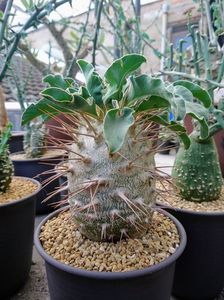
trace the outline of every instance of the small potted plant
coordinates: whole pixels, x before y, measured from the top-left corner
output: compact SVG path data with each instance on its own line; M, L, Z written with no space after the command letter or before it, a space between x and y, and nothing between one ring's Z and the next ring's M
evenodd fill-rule
M23 137L23 151L14 151L10 156L14 166L14 172L16 176L24 176L36 179L44 185L38 195L36 205L36 211L38 215L52 211L52 205L61 200L60 194L51 194L54 193L55 189L59 184L59 180L57 174L54 170L54 164L59 163L63 158L64 152L59 149L55 149L53 145L54 137L49 134L49 130L42 119L43 118L38 118L33 121L28 123L24 128ZM11 75L15 88L12 89L14 96L18 101L22 112L24 112L28 104L26 90L27 79L23 85L22 84L12 70ZM52 195L51 199L47 204L43 202L49 195ZM54 173L55 179L51 180Z
M158 230L164 226L155 219L157 215L164 217L170 225L170 216L154 210L156 195L155 182L158 175L155 170L154 155L156 147L155 140L158 136L154 123L165 125L178 133L185 144L189 148L189 140L184 128L176 122L169 120L169 111L175 98L163 81L146 75L131 75L146 61L145 57L137 54L131 54L114 61L101 79L91 64L83 60L77 62L86 79L86 85L77 88L73 80L51 75L44 79L50 86L42 91L43 100L27 108L23 116L23 124L41 115L45 117L63 113L74 119L74 128L68 125L67 130L75 141L68 149L68 160L67 164L69 208L55 212L41 223L36 234L36 246L41 256L45 259L51 299L132 299L169 300L171 292L174 262L183 250L186 241L180 225L173 220L178 228L180 246L176 249L176 239L171 225L159 233L152 232L154 227ZM165 244L158 236L168 237L171 255L158 248Z
M60 149L52 144L47 143L47 140L51 138L48 134L45 124L41 118L37 118L34 122L30 122L29 126L26 126L26 130L24 136L24 151L16 152L11 154L10 156L14 166L16 176L24 176L37 179L42 185L42 189L38 194L36 205L36 213L41 214L49 212L53 210L53 205L61 200L60 193L55 193L55 189L59 184L59 180L58 175L54 168L55 164L59 163L62 161L66 151ZM50 196L50 199L47 204L43 201ZM54 175L54 178L51 176Z
M220 293L223 287L222 272L222 267L224 263L224 242L223 240L224 230L222 225L224 221L224 203L222 194L223 188L223 179L215 143L213 138L215 134L224 129L224 113L222 101L217 108L212 104L212 100L208 93L207 94L210 98L210 107L201 109L198 115L201 115L200 124L196 122L192 133L190 134L191 144L188 149L183 149L183 145L181 145L176 157L172 171L172 180L177 190L177 195L165 199L165 203L170 206L166 209L170 212L184 225L188 236L188 244L181 259L177 262L176 273L174 283L174 294L185 299L213 299ZM184 119L186 112L184 109L179 119ZM186 82L178 81L175 84L182 84L186 87ZM199 104L194 102L193 104L196 108ZM164 198L160 200L164 205ZM180 105L177 100L177 105Z
M19 289L24 283L28 276L31 264L33 244L33 237L35 214L35 204L36 196L40 189L40 184L34 179L13 176L13 165L9 157L8 142L11 132L11 124L8 124L4 130L0 133L0 246L0 261L1 271L0 278L1 282L0 289L0 298L3 299L7 298Z

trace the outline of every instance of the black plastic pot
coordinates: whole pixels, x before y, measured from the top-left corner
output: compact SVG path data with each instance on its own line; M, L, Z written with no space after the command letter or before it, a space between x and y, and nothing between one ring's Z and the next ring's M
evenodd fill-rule
M13 134L12 135L9 141L9 149L10 153L13 153L23 151L23 144L24 132L22 131L15 131L11 133Z
M63 155L59 156L61 155L46 159L37 158L33 159L27 159L21 160L12 158L13 163L15 170L15 176L23 176L31 178L35 178L37 180L42 183L54 174L43 174L44 172L53 171L56 163L57 164L62 161ZM56 179L41 189L37 196L36 209L36 214L44 214L53 211L53 205L57 202L61 200L60 192L51 198L47 202L43 202L47 197L59 187L59 179Z
M182 253L186 244L186 234L181 224L172 216L166 212L160 211L171 218L175 223L178 229L180 235L181 241L180 245L176 252L164 261L154 266L141 270L126 272L103 272L89 271L72 267L61 263L50 256L43 249L39 239L39 236L41 228L47 221L57 215L61 210L61 209L46 217L39 226L35 234L35 244L40 255L44 258L46 267L49 289L51 300L115 300L122 300L126 299L131 300L170 300L170 296L171 292L175 267L175 262Z
M26 177L27 180L34 182L37 186L37 190L32 194L20 200L0 205L0 300L6 299L20 288L25 282L29 273L32 260L33 240L35 213L35 207L36 195L40 189L40 184L35 180Z
M179 220L186 230L188 241L187 245L181 257L177 262L176 267L174 282L173 294L183 299L194 300L212 300L219 295L224 286L224 212L197 212L180 209L166 208L162 207L169 212Z

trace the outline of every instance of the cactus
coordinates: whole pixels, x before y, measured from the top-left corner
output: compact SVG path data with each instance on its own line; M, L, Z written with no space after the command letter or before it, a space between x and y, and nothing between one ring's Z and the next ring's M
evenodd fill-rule
M205 86L210 95L211 103L207 110L199 111L200 118L194 122L194 130L191 135L191 145L187 151L181 147L177 155L172 173L173 181L179 189L181 197L187 200L199 202L217 200L220 196L222 184L222 175L219 163L216 146L213 139L214 134L224 129L224 109L223 100L220 99L217 107L213 100L214 98L214 90L220 88L224 88L222 81L224 73L224 60L223 51L218 43L219 37L215 35L210 18L207 21L209 31L210 39L195 25L189 25L189 35L192 40L192 51L187 51L188 55L184 52L181 46L185 40L180 40L180 47L176 51L176 55L174 55L172 46L170 57L177 56L178 62L171 59L167 62L167 67L163 73L175 78L188 78L195 82ZM207 1L201 1L202 9L202 16L205 10L212 10L212 5ZM218 12L222 14L222 6L215 1L213 5L216 5L216 15L212 16L216 18ZM182 114L180 119L184 120L185 115ZM199 122L202 129L199 132ZM193 104L197 106L197 101ZM177 72L177 65L179 67Z
M38 122L32 122L27 126L26 127L23 144L24 149L26 158L36 158L42 156L46 150L45 144L46 144L45 138L47 133L45 124L41 121L36 121Z
M11 135L11 131L12 125L9 123L3 131L1 132L0 137L0 193L2 193L6 192L10 185L13 172L13 165L9 157L8 142L9 139Z
M154 205L156 199L155 182L158 176L155 170L154 156L156 149L155 139L159 137L155 129L155 123L168 127L179 135L185 146L189 147L190 141L183 126L169 119L170 109L175 106L175 90L169 85L164 83L161 79L153 78L148 75L131 75L146 61L145 57L137 54L129 54L113 62L106 72L103 79L98 75L92 65L83 60L79 60L78 64L86 80L85 86L77 87L73 79L69 78L64 78L59 75L49 75L43 79L50 86L41 92L43 98L38 103L30 105L23 115L21 123L25 124L38 116L53 117L61 113L73 120L74 127L63 123L64 128L72 135L74 142L71 146L65 145L69 152L68 174L69 202L72 216L80 231L90 239L97 240L114 241L123 237L140 237L147 230L150 225ZM195 85L195 90L202 92L201 88ZM189 89L187 94L193 96ZM186 107L183 105L182 110Z
M188 150L185 150L182 146L179 150L177 154L172 172L172 176L176 185L180 188L180 196L187 200L201 202L204 201L210 201L218 199L220 195L222 186L222 175L216 149L212 137L204 141L199 140L194 132L191 136L191 144Z
M200 116L196 121L194 128L194 130L190 136L191 142L189 149L180 148L177 154L172 172L173 181L179 189L181 197L187 200L198 202L217 200L220 196L223 180L216 147L213 138L214 134L224 128L224 113L221 104L217 109L212 104L212 100L209 95L211 103L207 110L203 109L197 107L198 103L193 103L198 113L197 115ZM179 118L183 120L185 115L184 114ZM183 83L179 80L179 84Z

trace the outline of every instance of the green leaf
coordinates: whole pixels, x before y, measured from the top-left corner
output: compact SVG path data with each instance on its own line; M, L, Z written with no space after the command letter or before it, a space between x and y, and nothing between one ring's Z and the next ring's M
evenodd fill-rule
M144 56L137 54L129 54L124 56L119 59L115 60L112 64L107 70L104 76L105 80L107 84L107 91L103 98L104 105L105 104L107 104L110 100L114 99L119 101L120 99L121 101L122 93L122 88L126 81L126 78L132 73L138 69L142 64L142 63L146 62L146 58Z
M56 87L51 87L44 89L40 94L44 97L48 99L52 99L52 100L60 102L72 102L73 100L73 95L72 95L69 93L60 88Z
M206 90L202 88L198 85L192 82L185 80L179 80L173 83L174 86L182 86L186 88L193 94L194 98L195 98L201 102L204 106L204 107L208 108L211 106L212 102L212 100L209 94Z
M204 140L208 138L209 136L209 129L208 124L203 116L202 118L199 117L195 114L191 112L187 114L189 115L198 121L200 125L200 139Z
M158 96L151 96L149 99L145 100L136 107L135 112L140 112L144 111L157 109L168 108L170 106L169 102L165 99Z
M86 88L87 87L81 86L79 92L80 95L85 99L87 99L91 97L91 96Z
M190 139L187 134L186 131L185 126L184 128L181 124L174 122L176 121L167 121L167 118L164 118L164 116L153 115L149 117L149 119L156 123L164 126L170 129L170 130L174 132L179 136L183 143L186 149L188 149L190 145Z
M218 105L218 109L224 112L224 98L222 97L219 101Z
M89 93L94 99L97 105L102 108L104 106L102 98L102 91L103 87L102 80L99 75L95 72L94 68L91 64L84 60L81 59L77 61L77 62L85 78L86 82L86 87Z
M174 97L174 101L172 104L172 113L174 114L174 118L176 121L183 120L186 115L190 115L193 118L199 122L200 128L200 139L204 139L208 138L209 132L209 130L207 122L209 111L203 106L200 103L194 102L194 98L192 92L187 88L181 85L177 85L175 86L169 86L169 90L173 92Z
M224 129L224 112L222 110L218 109L214 109L213 112L214 115L218 124Z
M52 117L61 113L66 113L81 112L86 113L96 118L97 116L96 108L94 104L89 104L85 99L78 95L74 95L74 102L68 103L70 102L58 102L45 98L40 100L35 104L31 104L22 115L22 125L24 125L28 123L37 117L42 116L46 117L47 116Z
M119 109L117 108L109 110L106 114L104 121L104 133L105 139L109 149L109 152L112 153L119 151L123 144L128 130L134 122L134 118L133 116L134 110L130 109L132 108L125 107L123 109Z
M65 90L65 89L76 86L75 85L75 81L71 78L63 78L62 75L59 74L55 75L49 74L51 75L48 75L43 78L43 82L47 83L50 85L48 86L60 88Z
M208 116L208 110L206 109L198 103L190 102L186 102L185 104L186 110L186 114L191 116L193 118L199 122L200 128L200 139L207 139L209 135L209 127L207 122Z
M193 102L193 96L191 92L186 88L182 86L175 86L171 85L167 88L173 93L173 99L171 107L172 112L176 121L183 120L186 114L186 108L185 103L188 102Z
M140 100L144 100L152 96L157 96L164 99L163 102L163 106L165 101L167 102L167 106L169 106L171 101L173 97L172 93L169 92L164 83L161 79L153 78L149 76L144 74L136 77L130 77L130 81L128 85L128 89L125 95L127 99L129 104Z

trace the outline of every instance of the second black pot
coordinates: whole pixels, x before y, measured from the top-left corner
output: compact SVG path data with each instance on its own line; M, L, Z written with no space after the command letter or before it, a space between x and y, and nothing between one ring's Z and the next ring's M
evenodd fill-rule
M165 209L178 219L184 227L186 231L188 239L187 245L181 257L177 262L174 281L173 294L185 300L212 300L219 295L224 286L224 212L197 212L180 209L166 208Z
M39 181L42 185L45 180L50 178L54 174L52 173L47 174L45 173L51 171L53 172L56 164L57 164L63 160L63 155L59 155L52 158L46 159L37 158L33 159L22 159L24 160L12 158L13 163L15 171L15 176L23 176L31 178L34 178ZM48 201L44 202L43 201L60 186L59 179L55 179L47 185L43 187L40 191L37 196L36 209L36 214L44 214L53 211L54 204L60 201L61 197L60 193L57 194L49 199ZM13 153L16 154L18 153Z
M0 300L6 299L18 290L25 282L28 276L30 269L32 260L33 240L35 213L35 207L36 195L40 189L40 184L33 179L27 178L26 180L32 181L37 187L36 191L32 194L19 200L0 205Z
M10 153L13 153L23 151L23 146L24 132L22 131L14 131L13 133L12 131L12 136L10 137L9 144L9 149Z

